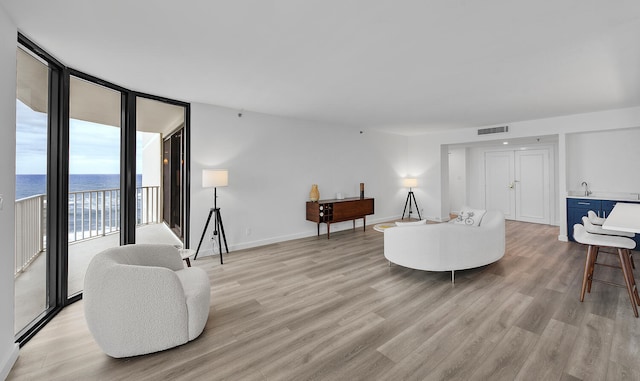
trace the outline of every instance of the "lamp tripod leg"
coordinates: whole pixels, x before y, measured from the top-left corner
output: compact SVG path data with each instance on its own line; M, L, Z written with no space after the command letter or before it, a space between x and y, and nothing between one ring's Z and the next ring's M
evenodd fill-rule
M219 207L216 210L216 226L218 231L219 229L218 240L218 246L220 250L220 261L222 265L223 263L223 254L221 242L221 237L224 243L224 247L227 254L229 253L226 237L222 220Z
M211 219L214 209L210 209L208 217L202 233L201 238L200 240L195 254L193 260L196 260L202 243L206 234L207 229Z
M402 218L403 220L404 218L407 207L407 205L410 201L410 196L411 192L407 195L407 199L406 199L404 208ZM409 216L410 218L411 209L409 209Z
M413 192L411 192L411 195L413 199L413 203L415 204L417 213L418 213L419 218L421 221L421 217L419 208L416 199L415 201L415 196Z
M412 208L412 204L414 199L412 190L410 191L408 195L409 201L409 220L411 220Z

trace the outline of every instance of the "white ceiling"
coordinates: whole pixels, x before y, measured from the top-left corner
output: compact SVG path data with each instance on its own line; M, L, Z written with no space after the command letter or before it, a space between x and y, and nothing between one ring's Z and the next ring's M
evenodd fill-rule
M117 127L121 126L121 96L119 92L107 88L72 76L70 80L70 91L69 114L70 118ZM32 109L39 112L47 112L48 104L47 86L48 80L48 67L18 47L17 52L18 69L17 74L17 98ZM160 133L166 136L180 127L184 124L185 112L184 107L170 104L142 97L136 97L136 130L141 132Z
M308 120L324 121L364 128L377 128L408 134L463 127L495 125L517 121L640 105L640 0L553 0L533 1L493 0L420 0L412 1L350 0L272 0L184 1L132 0L88 1L0 0L21 32L69 66L120 85L143 92L189 102L199 102Z

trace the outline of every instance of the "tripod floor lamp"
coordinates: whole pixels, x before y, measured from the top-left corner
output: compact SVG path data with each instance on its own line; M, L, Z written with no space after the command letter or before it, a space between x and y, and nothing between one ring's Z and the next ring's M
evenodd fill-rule
M204 169L202 173L202 184L203 188L214 188L214 207L210 209L206 223L202 233L202 235L193 259L196 259L205 236L212 217L214 217L213 227L214 229L213 233L214 247L216 243L216 237L220 255L220 263L223 264L222 240L224 242L224 246L227 254L229 253L225 232L220 212L220 208L217 207L217 187L224 187L228 186L228 170L212 170Z
M415 204L415 207L418 214L419 219L421 220L420 212L416 201L415 196L412 190L413 187L417 187L417 179L413 178L404 178L403 183L404 187L409 187L409 193L408 193L403 212L402 219L404 219L405 214L407 210L407 205L409 206L408 217L411 220L412 208L412 204Z

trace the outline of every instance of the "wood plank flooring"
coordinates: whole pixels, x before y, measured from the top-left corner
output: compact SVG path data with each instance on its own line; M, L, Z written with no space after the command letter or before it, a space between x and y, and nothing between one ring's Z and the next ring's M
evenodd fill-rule
M68 307L23 347L8 380L421 380L640 380L640 319L634 318L626 291L596 282L583 303L579 302L580 285L586 249L578 244L557 241L558 227L507 221L507 254L499 262L477 269L456 272L456 285L450 283L450 273L423 272L388 264L383 255L383 235L373 229L335 232L328 241L324 235L230 253L221 267L217 258L200 258L193 264L206 270L211 280L211 310L206 329L196 341L164 352L125 359L113 359L101 353L85 326L82 301ZM620 270L598 267L599 277L621 281ZM600 255L615 264L615 256Z

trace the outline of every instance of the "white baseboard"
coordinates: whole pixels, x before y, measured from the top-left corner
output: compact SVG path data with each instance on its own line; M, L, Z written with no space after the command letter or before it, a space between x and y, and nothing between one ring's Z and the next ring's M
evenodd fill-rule
M270 244L292 240L301 238L305 238L316 234L309 232L305 232L303 233L299 233L288 235L275 237L259 240L244 242L232 245L229 245L229 252L233 251L268 245ZM197 257L206 256L218 255L218 253L214 253L212 248L205 250L201 250Z
M9 354L3 361L0 368L0 380L5 380L8 376L19 355L19 345L15 342L13 349Z
M315 226L313 230L259 240L242 242L229 246L229 251L241 250L287 241L315 236L318 234ZM353 229L353 224L350 220L344 222L331 224L331 233ZM400 215L395 216L371 219L367 218L367 226L371 226L380 223L400 219ZM198 253L198 257L211 256L217 256L219 253L214 253L212 248L203 250ZM361 219L356 220L356 228L363 226L363 220ZM325 224L321 224L321 235L326 234L326 227L322 230L322 225L326 226Z
M317 235L317 231L315 227L312 231L308 231L264 239L251 241L246 241L229 246L229 252L246 249L282 242L303 238L311 237ZM400 215L386 217L367 219L367 226L371 226L380 223L402 219ZM351 221L345 221L347 222L336 223L331 225L331 231L336 232L353 229L353 225ZM213 248L199 251L198 257L213 256L217 256L219 253L214 253ZM448 222L451 218L443 218L431 216L426 216L425 218L430 221L441 222ZM568 240L567 235L559 235L558 240L567 242ZM356 221L356 227L363 227L362 219ZM326 228L324 228L324 233L321 228L321 235L326 234Z

